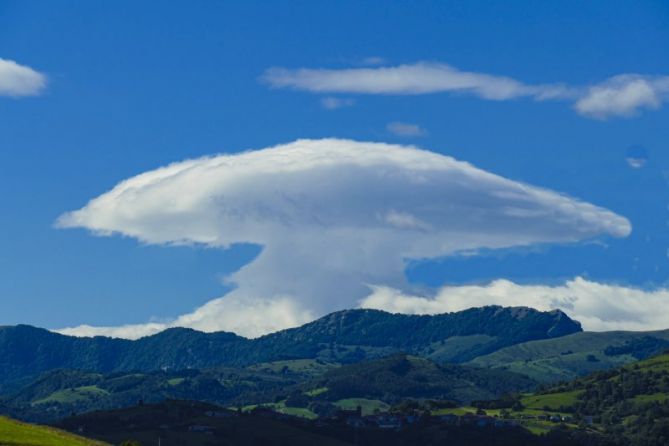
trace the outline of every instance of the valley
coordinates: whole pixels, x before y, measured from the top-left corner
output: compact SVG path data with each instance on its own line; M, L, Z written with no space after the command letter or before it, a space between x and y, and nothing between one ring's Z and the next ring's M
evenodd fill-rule
M633 432L630 426L639 422L630 414L662 411L669 394L669 378L665 377L669 356L657 356L669 346L669 331L585 333L562 313L513 308L487 307L437 316L409 317L369 310L352 310L332 314L307 325L255 339L246 339L227 333L205 333L184 329L173 329L135 341L106 338L72 338L26 326L0 328L1 376L0 413L24 421L50 425L112 443L134 433L138 439L159 435L175 440L200 436L203 444L214 434L187 430L198 421L182 414L170 422L182 427L163 432L147 408L181 412L184 407L199 407L200 412L228 413L223 431L242 432L246 424L291 432L299 438L323 435L334 444L348 444L364 425L370 430L370 441L389 441L373 427L384 420L404 420L394 428L436 438L433 428L454 430L496 428L529 433L528 444L546 444L550 435L580 444L574 435L593 436L606 445L610 439L649 435L648 430ZM119 411L141 415L151 426L145 434L116 426L114 434L95 431L94 420ZM620 376L631 377L645 385L617 390ZM28 367L43 369L41 374L21 375ZM89 427L74 427L75 419ZM399 330L411 335L394 337ZM611 396L601 396L604 388Z

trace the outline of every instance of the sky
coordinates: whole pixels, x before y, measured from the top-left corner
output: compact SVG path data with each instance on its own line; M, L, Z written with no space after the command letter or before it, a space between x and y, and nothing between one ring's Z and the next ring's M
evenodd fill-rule
M165 2L158 8L152 2L0 2L0 324L31 324L78 335L142 336L175 325L254 336L303 323L333 310L361 307L408 313L456 311L476 304L525 305L541 309L561 308L590 330L669 328L669 5L666 1L458 2Z

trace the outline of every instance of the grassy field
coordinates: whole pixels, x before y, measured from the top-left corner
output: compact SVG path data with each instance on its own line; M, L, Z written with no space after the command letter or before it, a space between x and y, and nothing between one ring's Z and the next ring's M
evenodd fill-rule
M663 393L655 393L657 394L645 395L637 395L631 400L636 403L663 402L669 399L669 394Z
M172 378L167 381L168 385L172 386L176 386L184 382L185 380L185 378L179 377L177 378Z
M308 419L316 419L317 415L313 412L306 408L301 408L285 406L286 404L278 403L275 408L278 412L290 415Z
M540 410L559 411L560 407L568 407L577 402L578 398L583 391L577 391L543 394L539 394L526 396L521 399L521 404L527 409Z
M534 420L529 420L521 422L522 426L527 429L535 435L539 435L547 433L556 426L556 424L548 421ZM575 429L576 425L567 425Z
M102 446L108 444L73 435L63 431L48 427L23 423L4 417L0 417L0 445L7 446Z
M644 360L632 365L627 366L627 368L633 368L641 370L649 370L656 371L669 370L669 354L663 354L655 357Z
M339 400L333 405L345 410L355 410L359 405L361 408L363 416L372 415L376 412L374 411L385 412L391 407L382 401L360 398L351 398Z
M557 424L553 422L540 420L535 418L540 415L553 415L564 416L569 414L556 411L547 411L531 408L526 408L521 411L514 411L510 412L510 418L515 420L522 426L534 434L538 435L546 433L553 429ZM475 414L477 410L475 407L464 406L463 407L439 409L431 412L434 415L439 415L452 414L460 416L467 414ZM485 409L486 416L500 417L502 410L498 409ZM575 429L577 426L571 423L562 423L562 424ZM526 419L531 416L534 419Z
M317 388L304 392L304 394L310 397L314 397L324 393L328 391L328 388L326 387L319 387L321 388Z
M47 397L33 402L32 404L35 405L49 403L73 403L75 402L109 394L109 392L96 386L83 386L81 387L60 390L51 394Z
M299 359L295 360L288 360L269 362L257 364L247 367L249 370L279 373L285 370L290 372L313 376L321 375L331 369L339 366L337 364L329 363L313 359Z
M307 408L290 407L285 405L285 400L277 403L267 403L260 405L249 405L242 407L242 411L246 412L251 411L256 408L260 406L270 408L275 411L281 413L308 419L315 419L319 416Z
M451 414L461 416L467 414L475 414L477 410L476 408L467 406L462 407L450 408L439 409L432 411L432 415L444 415ZM490 414L494 416L494 415L500 411L497 410L492 410L485 412Z
M422 352L430 359L438 363L451 362L456 358L479 346L483 346L487 344L495 342L497 338L486 335L472 335L468 336L455 336L433 343L428 348L429 351Z

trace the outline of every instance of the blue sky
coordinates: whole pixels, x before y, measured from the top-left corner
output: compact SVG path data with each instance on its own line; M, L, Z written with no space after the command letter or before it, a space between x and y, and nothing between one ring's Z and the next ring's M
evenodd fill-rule
M570 100L538 101L525 97L496 101L461 93L399 94L315 93L302 89L274 88L261 78L270 67L329 69L338 70L428 62L446 64L461 70L511 78L529 85L554 84L589 87L621 74L669 76L669 6L665 1L539 2L271 2L170 2L159 7L149 2L25 2L0 0L0 56L46 75L47 87L36 96L0 97L0 204L0 324L28 323L53 328L83 324L118 325L179 316L224 293L223 278L255 258L260 248L241 244L228 250L146 245L127 237L95 237L81 229L55 229L54 222L64 212L78 209L124 179L183 159L271 146L303 138L339 138L413 145L465 161L507 178L565 193L627 217L633 233L627 238L598 238L598 243L556 244L490 251L474 256L410 261L406 276L417 286L478 283L503 278L519 283L556 284L580 275L593 281L652 289L665 286L669 275L669 106L641 110L634 116L597 119L576 113ZM389 131L389 123L418 125L421 135L397 135ZM351 102L329 110L320 101L327 96ZM640 153L648 159L642 167L631 167L626 158Z

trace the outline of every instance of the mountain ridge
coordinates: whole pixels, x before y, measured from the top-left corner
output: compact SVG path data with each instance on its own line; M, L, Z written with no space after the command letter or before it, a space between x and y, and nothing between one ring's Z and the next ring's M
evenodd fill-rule
M582 331L581 325L560 311L545 312L523 307L488 306L437 315L406 315L366 309L345 310L330 314L302 326L284 330L254 339L249 339L227 332L206 333L191 329L175 328L135 340L104 337L73 337L26 325L0 327L0 391L50 370L64 368L101 372L169 370L223 366L243 366L270 361L307 358L346 363L358 362L363 359L381 357L398 351L428 357L437 351L439 362L464 362L507 346L531 340L552 338ZM460 339L457 343L447 343L450 338Z

